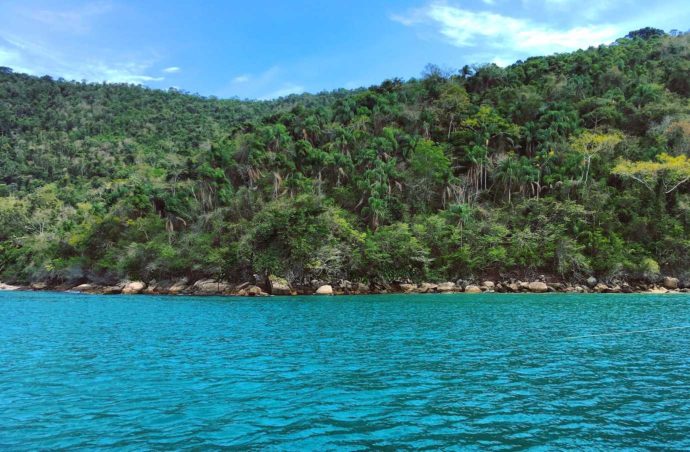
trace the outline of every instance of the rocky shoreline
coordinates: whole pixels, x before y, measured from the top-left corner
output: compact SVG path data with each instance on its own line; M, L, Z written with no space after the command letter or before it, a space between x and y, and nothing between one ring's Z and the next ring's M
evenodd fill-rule
M52 285L45 282L36 282L26 286L4 284L0 282L0 290L37 291L59 291L77 293L112 295L122 294L127 295L147 294L152 295L192 295L258 297L275 295L282 296L307 295L364 295L398 293L402 294L457 293L573 293L690 293L690 284L673 277L665 277L656 282L619 282L606 284L591 276L584 284L574 284L547 280L544 276L530 282L513 279L498 282L490 280L480 281L464 281L416 284L411 282L377 283L368 284L343 280L333 283L314 281L307 285L291 285L283 278L271 276L262 282L245 282L237 284L211 279L203 279L192 282L185 278L172 281L121 281L114 285L90 283Z

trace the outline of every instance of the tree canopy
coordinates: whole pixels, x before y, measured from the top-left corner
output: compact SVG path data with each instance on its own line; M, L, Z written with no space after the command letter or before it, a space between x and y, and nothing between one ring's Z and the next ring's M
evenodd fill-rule
M467 66L454 73L429 66L420 78L388 80L368 88L289 96L268 102L207 98L175 90L163 91L122 84L94 84L25 75L0 67L0 279L10 282L214 277L242 281L256 274L275 274L292 282L344 279L355 281L430 280L550 273L573 280L594 274L602 278L641 277L651 270L684 273L690 266L690 99L690 35L645 28L607 45L565 54L530 58L505 68L494 65Z

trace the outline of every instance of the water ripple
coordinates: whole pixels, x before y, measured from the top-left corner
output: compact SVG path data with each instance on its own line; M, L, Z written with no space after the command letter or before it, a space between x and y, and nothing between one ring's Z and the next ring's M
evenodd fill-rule
M610 336L590 336L617 332L669 328L690 323L690 299L683 296L620 295L390 296L319 298L232 299L169 297L109 297L40 293L0 293L0 450L67 449L197 449L360 450L372 448L413 449L513 450L531 447L546 449L690 449L690 330L679 329Z

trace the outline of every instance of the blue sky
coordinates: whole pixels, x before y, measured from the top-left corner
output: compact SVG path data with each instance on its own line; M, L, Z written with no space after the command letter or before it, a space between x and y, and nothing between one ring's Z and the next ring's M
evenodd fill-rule
M149 0L0 0L0 66L9 66L20 72L79 80L139 83L156 88L174 87L203 95L264 99L295 93L367 86L392 77L417 77L428 62L447 68L458 68L466 64L493 62L503 65L528 56L562 52L610 42L631 30L647 26L685 30L690 29L690 0L645 1L623 0L448 0L344 1L281 0L225 1Z

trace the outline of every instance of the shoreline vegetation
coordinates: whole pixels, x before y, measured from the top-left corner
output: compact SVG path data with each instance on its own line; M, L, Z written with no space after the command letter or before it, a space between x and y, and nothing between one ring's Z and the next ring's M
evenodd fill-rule
M259 297L270 296L331 295L419 294L486 293L649 293L657 294L674 293L690 293L690 284L668 276L653 282L638 282L631 284L627 282L603 283L592 277L582 284L574 284L547 280L542 274L537 280L525 281L511 279L498 282L487 280L479 282L466 281L431 283L426 282L418 284L409 282L367 284L342 281L335 283L328 283L313 280L312 284L293 287L284 279L271 276L261 282L234 284L224 281L205 279L191 282L186 278L164 282L122 281L112 285L97 284L91 283L50 285L44 282L38 282L27 286L11 285L0 283L0 291L54 291L106 295L171 295Z
M690 33L643 28L604 46L519 61L505 68L490 63L452 71L429 65L419 78L387 80L367 88L295 95L269 101L207 98L173 89L164 91L134 85L78 82L16 73L10 68L0 67L0 280L10 286L101 293L276 294L430 292L629 292L687 290L690 279Z

